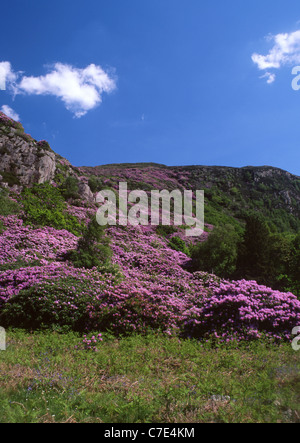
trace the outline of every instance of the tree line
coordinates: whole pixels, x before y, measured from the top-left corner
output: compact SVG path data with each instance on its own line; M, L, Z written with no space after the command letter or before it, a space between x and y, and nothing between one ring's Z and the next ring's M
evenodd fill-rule
M230 225L215 228L205 243L200 243L192 249L193 271L201 270L212 273L227 279L239 279L254 280L261 284L283 291L290 291L296 294L300 295L300 232L296 235L290 234L275 234L271 232L266 221L259 215L249 215L246 219L244 234L240 234Z

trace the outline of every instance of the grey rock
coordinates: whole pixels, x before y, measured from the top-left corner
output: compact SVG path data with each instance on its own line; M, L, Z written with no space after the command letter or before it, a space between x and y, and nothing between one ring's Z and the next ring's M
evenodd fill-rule
M62 173L65 177L78 175L78 173L71 163L61 157L51 150L47 144L43 143L38 143L29 136L14 128L10 128L5 126L0 126L0 173L7 173L16 179L14 182L19 182L18 186L14 184L14 188L19 190L23 187L31 186L35 184L42 184L46 182L53 182L57 172ZM81 182L79 186L79 193L81 198L91 202L95 201L93 193L87 183ZM2 175L0 175L1 187L9 187Z
M56 167L56 163L55 154L50 152L45 152L45 155L41 157L39 161L37 166L38 176L38 183L40 184L49 181L53 180L53 179L55 175Z
M90 202L94 202L94 196L90 188L87 183L82 182L80 183L79 184L79 188L78 188L81 198Z
M25 140L12 129L8 135L6 129L0 128L0 171L12 174L17 178L21 185L25 186L29 186L35 183L43 183L54 179L56 168L56 157L54 153L39 148L35 141Z
M216 403L221 402L227 402L231 401L231 397L229 396L228 396L215 395L211 396L210 400L211 400Z
M21 186L31 186L36 183L41 184L48 182L52 182L55 176L57 168L62 161L65 166L64 173L66 177L70 175L75 175L74 170L69 162L66 161L52 151L44 147L25 134L20 133L15 129L1 126L0 129L0 172L8 173L16 178ZM3 187L3 176L0 180ZM88 189L84 193L88 195Z

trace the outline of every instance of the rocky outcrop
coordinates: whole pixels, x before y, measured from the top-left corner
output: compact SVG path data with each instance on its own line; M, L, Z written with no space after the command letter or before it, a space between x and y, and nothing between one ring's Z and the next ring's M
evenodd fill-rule
M51 153L44 152L42 157L41 157L37 163L37 173L38 183L40 184L49 181L53 180L54 176L55 176L56 166L56 162L55 155Z
M78 190L79 194L82 199L90 202L94 202L95 200L94 196L88 184L81 182L80 184L79 182Z
M56 154L50 150L45 148L40 144L12 127L0 126L0 173L2 177L2 182L5 182L8 177L12 178L22 186L29 186L35 183L41 184L54 179L56 170Z
M25 187L48 182L52 183L56 182L61 184L64 179L70 176L78 177L79 171L71 165L71 163L54 152L46 141L42 141L38 142L29 135L25 133L21 124L10 119L0 112L0 187L7 188L18 191ZM95 200L92 192L86 180L80 181L84 178L78 179L78 194L84 200L91 202Z

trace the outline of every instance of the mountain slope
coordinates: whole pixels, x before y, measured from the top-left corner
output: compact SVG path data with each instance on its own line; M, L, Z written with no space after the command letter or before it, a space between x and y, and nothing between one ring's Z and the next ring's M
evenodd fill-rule
M190 260L184 251L176 250L172 241L177 232L161 235L156 226L110 226L102 236L98 225L91 223L97 209L92 192L108 187L118 190L119 181L127 181L130 189L207 189L208 215L214 223L232 222L241 227L242 217L238 218L237 210L256 209L254 195L262 202L267 190L276 208L285 215L289 222L289 229L293 229L291 221L297 220L299 196L298 178L273 168L245 169L193 167L173 168L155 165L121 166L107 166L95 168L75 168L55 154L45 142L39 143L26 135L19 124L0 114L0 168L4 190L0 188L0 323L4 327L38 328L46 327L61 331L68 329L79 331L112 331L116 334L148 333L149 329L163 332L169 335L226 341L259 339L264 336L272 340L290 340L292 328L300 322L300 303L295 295L270 289L253 281L227 281L203 272L188 272L186 266ZM100 258L108 238L112 254ZM45 159L49 157L52 167L42 169ZM274 215L270 207L266 211L270 224ZM260 212L266 210L262 203Z
M129 190L142 189L147 191L165 189L170 191L176 189L204 190L206 202L205 209L205 220L207 224L217 225L227 223L233 224L238 227L248 212L259 212L267 220L272 231L287 232L298 232L300 228L300 178L280 169L266 166L260 167L248 167L240 168L196 166L169 167L153 163L137 164L111 165L75 168L65 159L56 154L45 141L38 142L24 132L23 126L0 113L0 180L4 186L27 186L35 183L58 182L69 176L80 178L80 195L91 201L92 197L86 182L92 177L97 177L96 185L93 190L95 192L106 187L117 189L120 181L127 181Z
M261 213L268 222L272 230L281 232L288 231L297 232L300 228L300 178L280 169L266 166L262 167L253 167L237 168L197 166L169 167L162 165L142 164L137 165L111 165L95 167L79 167L81 174L98 178L100 186L106 185L117 189L119 181L127 181L129 189L142 189L148 191L156 189L165 189L169 190L178 189L205 190L205 219L206 223L215 225L227 223L238 225L249 211Z

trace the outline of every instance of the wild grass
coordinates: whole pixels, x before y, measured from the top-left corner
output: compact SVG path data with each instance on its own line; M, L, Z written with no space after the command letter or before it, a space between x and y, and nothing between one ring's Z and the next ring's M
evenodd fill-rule
M176 338L168 338L162 335L136 336L118 339L106 334L97 352L87 351L81 345L83 338L74 333L37 332L31 333L19 330L7 331L7 351L0 351L0 423L178 423L273 423L300 422L300 354L294 351L290 344L279 346L261 343L214 346L208 343L203 345L196 341L180 341Z

